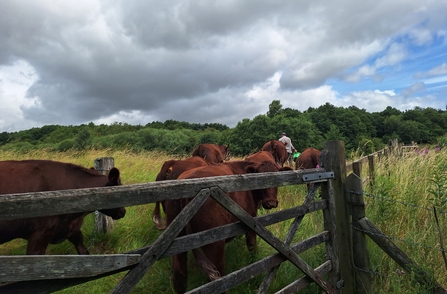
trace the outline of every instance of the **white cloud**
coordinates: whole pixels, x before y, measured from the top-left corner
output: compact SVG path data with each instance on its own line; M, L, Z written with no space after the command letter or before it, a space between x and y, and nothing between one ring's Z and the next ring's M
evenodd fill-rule
M407 54L406 49L403 44L393 43L389 48L386 53L383 57L377 59L375 63L375 68L379 68L388 66L392 66L397 64L404 60Z
M439 66L433 68L426 72L418 72L413 76L418 79L419 79L427 77L439 75L443 75L447 74L447 63L444 63Z
M39 102L34 98L30 98L26 96L26 92L31 85L37 80L37 76L35 70L27 63L23 61L18 61L10 66L4 66L0 67L0 126L2 126L3 131L12 131L21 126L27 128L31 128L37 122L33 121L26 122L26 121L21 110L22 107L28 107L34 105Z

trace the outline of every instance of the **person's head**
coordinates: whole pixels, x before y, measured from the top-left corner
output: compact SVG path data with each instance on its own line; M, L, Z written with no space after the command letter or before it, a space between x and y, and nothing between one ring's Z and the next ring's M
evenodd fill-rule
M286 133L284 132L281 133L282 136L286 136Z

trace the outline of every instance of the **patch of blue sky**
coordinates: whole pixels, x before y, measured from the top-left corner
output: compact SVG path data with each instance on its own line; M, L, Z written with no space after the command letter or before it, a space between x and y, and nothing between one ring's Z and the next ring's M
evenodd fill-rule
M447 42L442 38L434 38L429 44L420 46L413 44L407 39L400 38L400 40L395 40L394 44L398 41L400 46L404 46L405 57L398 63L381 67L377 67L378 61L385 57L390 47L375 55L370 57L363 63L347 70L341 76L341 78L332 78L327 80L326 84L331 85L333 89L341 94L341 95L356 91L393 91L397 94L417 83L424 83L425 87L420 87L420 92L437 96L436 93L443 94L447 91L447 72L443 73L442 69L447 66ZM348 82L342 78L357 73L363 66L368 66L375 69L374 74L368 76L364 76L353 82Z

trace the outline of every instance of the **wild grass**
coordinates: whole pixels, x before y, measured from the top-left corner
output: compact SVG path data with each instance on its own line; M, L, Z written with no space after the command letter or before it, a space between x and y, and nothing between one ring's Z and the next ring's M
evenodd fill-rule
M372 188L367 188L365 196L367 217L417 264L429 274L433 274L439 284L447 287L446 265L443 260L440 244L440 237L434 216L434 207L437 210L443 242L447 245L446 207L447 195L447 154L445 150L436 153L433 149L429 154L419 155L411 153L402 157L393 157L383 158L375 164L375 180ZM373 274L375 293L430 293L429 287L420 286L415 280L411 273L403 271L403 269L372 242L369 242L369 249Z
M376 163L374 187L365 189L366 213L368 218L397 244L407 255L428 272L433 273L439 283L447 287L447 277L439 246L439 237L433 215L433 205L437 206L443 236L447 236L446 215L447 159L447 154L443 151L437 153L431 152L427 155L383 158ZM126 217L115 222L115 228L111 233L98 235L94 231L95 214L91 214L86 219L82 230L85 236L85 243L92 254L119 253L150 245L162 233L155 228L151 218L153 204L128 207ZM18 154L11 152L0 152L0 160L13 159L48 159L78 164L88 167L92 166L97 157L112 156L115 160L115 166L120 168L123 185L155 181L155 177L164 162L173 156L157 152L143 152L136 154L131 152L108 150L90 150L82 152L58 153L39 151L28 154ZM374 288L374 293L424 293L429 291L418 285L410 273L402 273L401 268L371 241L369 247ZM227 274L275 252L264 240L258 239L259 251L255 254L248 253L245 244L245 238L241 236L226 244ZM131 293L175 293L170 282L171 270L171 260L167 258L157 262ZM94 281L64 290L58 293L109 293L126 273L121 273L113 276ZM280 205L275 211L288 208L302 204L306 190L306 185L280 187L279 192ZM323 221L321 211L305 216L293 242L299 242L323 230ZM280 268L274 282L270 288L269 293L273 293L303 274L287 261ZM315 268L325 259L324 245L320 245L299 255ZM191 255L189 265L188 290L206 282L208 278L196 268ZM0 255L25 254L26 242L21 239L0 245ZM262 275L232 290L231 293L256 293L257 288L262 281ZM65 240L62 244L48 246L47 254L76 254L75 248ZM288 221L268 227L272 232L283 240L291 223ZM313 284L301 293L317 293L322 292ZM260 208L259 215L271 212Z

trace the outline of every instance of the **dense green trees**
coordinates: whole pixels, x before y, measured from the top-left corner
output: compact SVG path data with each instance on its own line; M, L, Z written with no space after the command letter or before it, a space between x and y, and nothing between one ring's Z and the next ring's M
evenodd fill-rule
M360 150L366 154L382 148L392 137L408 144L414 141L419 143L445 145L447 128L447 111L417 107L412 110L402 111L389 107L381 112L369 113L352 105L347 108L335 106L327 103L317 108L309 108L303 112L289 108L283 108L279 100L273 100L265 115L257 115L252 119L244 118L233 129L218 123L199 124L169 120L162 122L155 121L142 126L118 122L108 125L91 123L78 126L69 126L51 125L12 133L0 132L0 148L25 152L35 149L42 148L59 151L65 151L70 149L105 148L129 149L137 152L141 150L155 150L164 151L174 154L188 154L200 143L230 144L231 154L243 156L256 151L266 142L273 139L278 139L283 131L287 133L297 150L303 150L310 146L321 149L324 141L331 140L343 140L348 150Z

